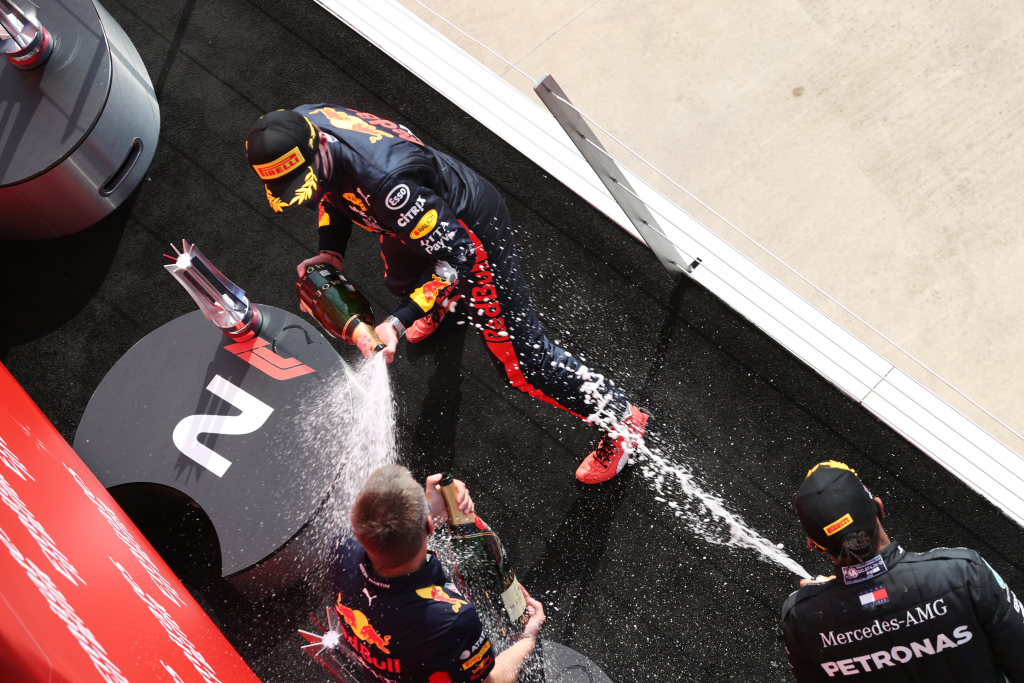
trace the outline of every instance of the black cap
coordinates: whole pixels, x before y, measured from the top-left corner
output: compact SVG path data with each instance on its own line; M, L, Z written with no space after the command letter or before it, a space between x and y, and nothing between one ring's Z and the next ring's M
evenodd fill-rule
M251 126L246 142L247 159L265 185L268 201L275 212L282 212L285 207L303 204L317 194L318 181L314 164L318 147L316 131L311 122L299 113L288 110L278 110L264 115Z
M867 488L862 484L855 471L845 464L837 461L827 461L817 465L809 471L797 494L796 507L802 525L809 538L818 546L835 556L840 553L842 541L850 533L858 531L873 531L877 523L878 508Z

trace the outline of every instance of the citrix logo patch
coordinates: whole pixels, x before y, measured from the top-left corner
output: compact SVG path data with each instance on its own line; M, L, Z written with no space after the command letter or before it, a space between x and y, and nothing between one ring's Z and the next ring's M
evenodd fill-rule
M425 204L425 200L422 196L418 196L415 201L413 206L407 211L399 216L399 218L397 222L400 227L405 227L418 215L424 210Z

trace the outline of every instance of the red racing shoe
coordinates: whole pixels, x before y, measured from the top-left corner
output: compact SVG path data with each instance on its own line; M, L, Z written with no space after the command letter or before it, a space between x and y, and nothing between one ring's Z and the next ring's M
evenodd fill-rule
M643 443L643 439L649 414L630 404L629 406L630 414L611 431L604 435L596 450L588 455L576 471L576 479L587 484L595 484L610 480L623 469L639 445Z
M461 294L456 294L448 299L440 302L425 316L415 321L412 326L407 329L405 339L411 343L416 343L425 339L435 332L438 328L445 314L450 310L454 310L455 303L461 298Z

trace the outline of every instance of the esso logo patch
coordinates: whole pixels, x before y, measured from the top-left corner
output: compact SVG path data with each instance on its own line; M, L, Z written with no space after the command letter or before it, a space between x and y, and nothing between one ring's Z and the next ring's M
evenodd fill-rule
M405 184L400 184L392 189L385 198L385 203L388 208L393 210L397 210L403 207L407 202L410 196L409 187Z

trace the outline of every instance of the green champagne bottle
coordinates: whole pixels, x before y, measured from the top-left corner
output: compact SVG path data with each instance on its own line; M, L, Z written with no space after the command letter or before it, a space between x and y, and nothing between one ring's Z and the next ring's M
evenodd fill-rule
M452 562L460 588L477 610L485 625L489 625L507 641L521 634L529 618L526 601L505 550L499 538L478 515L461 513L456 504L457 491L451 473L443 473L440 483L441 491L449 516Z
M374 353L386 347L375 332L376 321L371 307L365 296L340 273L336 267L328 263L316 263L306 267L306 272L296 280L296 293L307 310L331 336L351 344L356 344L364 336L368 336Z

